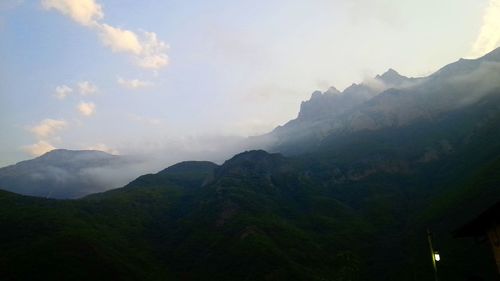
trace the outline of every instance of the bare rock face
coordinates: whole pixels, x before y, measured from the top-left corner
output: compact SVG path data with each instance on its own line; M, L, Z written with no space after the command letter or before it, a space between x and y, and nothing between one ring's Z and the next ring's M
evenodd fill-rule
M333 87L324 92L317 91L313 92L310 99L301 103L299 114L296 118L277 128L263 137L274 140L268 149L274 151L288 153L299 152L309 147L314 147L326 138L338 134L368 130L374 131L389 128L410 126L416 122L427 121L431 122L451 112L455 112L474 105L500 93L500 47L485 56L473 60L463 59L445 66L428 77L414 78L406 77L391 69L382 74L367 80L360 84L353 84L341 92Z

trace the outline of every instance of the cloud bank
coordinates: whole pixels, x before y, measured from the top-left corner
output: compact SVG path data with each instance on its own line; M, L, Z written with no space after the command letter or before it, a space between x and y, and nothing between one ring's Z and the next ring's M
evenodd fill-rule
M479 35L474 43L470 56L474 58L479 57L493 50L500 45L500 0L490 0L488 5L483 16L483 20Z
M114 155L118 155L120 154L119 151L106 145L106 144L101 143L90 146L89 146L85 149L90 150L96 150L101 151Z
M56 133L66 128L68 125L67 121L54 119L47 118L47 119L42 120L39 124L27 129L38 139L38 142L31 145L21 147L22 150L33 156L39 156L56 148L50 143L50 140L58 140Z
M30 129L31 132L35 134L38 138L45 138L53 136L56 132L60 130L65 128L67 126L67 122L63 120L48 119L44 119L37 125L31 128Z
M36 143L31 145L25 146L24 145L23 150L33 156L39 156L45 154L45 153L55 149L56 148L46 141L42 140L41 140Z

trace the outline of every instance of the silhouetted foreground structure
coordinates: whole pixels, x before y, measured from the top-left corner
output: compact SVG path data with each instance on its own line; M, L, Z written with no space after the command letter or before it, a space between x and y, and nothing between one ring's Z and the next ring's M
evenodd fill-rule
M455 237L473 237L480 241L484 241L489 240L496 260L497 268L500 275L500 202L497 202L496 204L485 211L478 216L478 217L455 231Z

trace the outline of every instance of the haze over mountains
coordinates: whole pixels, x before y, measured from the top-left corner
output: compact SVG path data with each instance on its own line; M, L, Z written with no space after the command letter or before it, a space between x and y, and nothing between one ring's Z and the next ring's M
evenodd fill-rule
M141 167L143 161L136 158L113 155L99 151L76 151L61 149L56 149L34 159L20 162L0 169L0 188L21 194L49 198L76 198L93 193L101 192L111 188L115 188L124 185L145 171L145 167Z
M471 106L483 99L494 96L499 86L498 74L500 70L500 49L496 49L483 57L472 60L461 59L442 68L430 76L419 78L409 78L401 75L391 69L382 75L378 75L373 79L358 85L354 84L346 89L341 93L333 87L323 93L317 91L313 93L310 100L302 103L300 112L297 118L277 128L265 136L271 143L269 149L282 152L291 153L302 152L320 143L329 136L351 132L356 132L364 130L376 130L394 127L403 127L415 122L437 120L445 114Z
M251 137L246 140L228 139L225 146L217 146L217 150L210 153L191 154L189 158L204 159L218 162L225 157L245 149L264 149L289 155L295 155L313 151L318 147L324 146L363 132L402 128L423 122L429 127L438 126L445 118L456 118L455 123L464 118L461 130L468 132L467 124L472 125L482 121L459 115L477 107L486 106L491 110L495 110L495 100L500 83L498 78L500 71L500 48L480 58L472 60L461 59L440 69L435 73L426 77L410 78L403 76L392 69L360 84L353 84L340 93L334 86L323 92L315 91L309 100L301 103L298 117L262 136ZM159 158L168 158L174 155L139 156L129 157L108 155L96 152L73 152L66 150L56 150L36 159L0 169L0 185L3 189L27 195L57 198L74 198L120 186L125 184L140 174L160 170L166 161L159 161ZM428 161L451 152L458 136L451 136L451 139L444 138L436 141L440 144L427 145L416 161ZM442 135L449 128L443 128Z
M282 0L230 1L0 0L0 275L0 281L449 281L499 281L500 265L495 229L500 231L494 208L500 205L500 0L391 1L379 0L286 1Z
M455 62L424 78L407 78L392 70L359 85L354 85L341 92L332 88L323 93L315 92L309 101L303 102L298 117L264 136L250 138L248 146L263 144L274 153L258 150L242 152L221 164L204 161L181 162L157 173L140 176L123 187L90 195L78 200L53 200L22 196L8 192L0 192L0 269L7 280L57 279L64 280L391 280L429 280L433 278L425 228L431 228L442 257L439 274L443 280L464 280L479 275L486 280L494 280L497 273L487 245L453 238L451 232L500 199L500 78L500 48L481 58ZM53 160L62 164L50 164L66 172L80 173L87 168L114 163L116 157L98 152L53 151L40 158L2 169L3 177L17 173L24 179L8 177L14 190L22 190L24 184L34 190L33 181L28 181L32 165L40 169Z

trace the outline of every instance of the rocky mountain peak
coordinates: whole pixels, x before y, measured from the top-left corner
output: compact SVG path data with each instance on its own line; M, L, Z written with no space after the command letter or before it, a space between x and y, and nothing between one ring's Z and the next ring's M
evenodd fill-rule
M382 81L387 84L394 85L399 85L409 79L409 78L399 74L398 72L391 68L381 75L377 75L375 78Z
M323 97L323 93L321 91L317 90L315 91L311 94L311 96L310 100L321 98L322 95Z
M334 95L338 95L342 94L338 89L333 86L332 86L324 93L327 94Z

